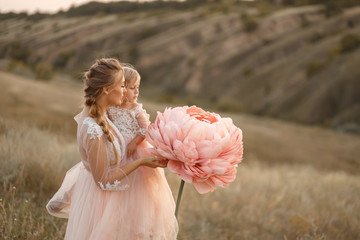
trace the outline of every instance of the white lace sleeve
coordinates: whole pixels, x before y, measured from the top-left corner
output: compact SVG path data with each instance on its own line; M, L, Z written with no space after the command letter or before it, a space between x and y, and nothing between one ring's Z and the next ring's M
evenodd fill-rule
M139 128L137 131L137 133L142 135L145 136L147 132L147 129L150 123L150 115L148 114L147 113L145 109L143 109L142 104L140 104L136 107L135 112L135 116L139 126Z
M103 132L101 128L96 122L93 118L89 117L88 117L86 118L85 118L83 123L87 125L88 125L87 130L87 134L89 134L90 135L90 139L94 139L96 138L100 139L103 134Z
M108 140L103 133L101 128L94 119L88 117L83 121L86 126L83 130L84 136L85 134L83 145L84 149L86 153L85 162L87 163L88 169L91 173L95 181L102 190L113 191L119 191L126 190L129 186L129 180L127 176L123 170L116 164L116 160L121 161L121 146L116 138L113 143ZM114 154L116 150L117 154ZM118 159L115 159L117 155Z

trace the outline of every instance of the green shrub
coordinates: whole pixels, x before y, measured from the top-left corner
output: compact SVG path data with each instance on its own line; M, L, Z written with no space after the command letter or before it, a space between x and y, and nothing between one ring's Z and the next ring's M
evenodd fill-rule
M336 58L340 55L341 51L341 47L339 46L335 46L331 48L329 52L329 59L330 61Z
M217 4L210 5L209 9L210 11L215 13L218 12L225 13L223 14L228 14L230 11L231 7L230 3L224 1L222 2L221 2Z
M28 24L24 26L23 29L26 30L31 30L32 26L31 24Z
M267 81L264 85L263 92L266 97L269 93L271 93L272 89L272 87L270 83L268 82Z
M83 80L84 71L77 69L79 70L74 70L71 74L71 76L74 80L82 82Z
M178 83L176 77L174 78L166 79L166 80L162 82L161 87L163 91L163 92L173 94L171 95L175 95L179 93L179 91L181 88Z
M253 75L254 71L255 70L251 67L245 67L243 70L243 75L247 77Z
M341 4L339 0L331 0L326 3L325 2L325 7L324 12L326 17L330 17L336 15L341 14L343 10L342 9Z
M219 111L228 112L243 112L244 110L244 108L240 101L233 98L221 98L217 103L216 107Z
M258 23L256 19L252 16L249 15L245 13L242 13L241 16L241 18L243 26L244 31L248 33L255 31L258 27Z
M147 27L143 29L142 29L140 33L138 35L139 40L142 40L150 37L155 35L160 31L157 28L153 27Z
M66 65L69 59L70 59L74 56L75 52L76 51L71 50L69 51L63 52L59 54L56 58L53 63L53 67L58 69L62 69L67 66Z
M316 74L322 70L325 66L326 65L322 62L315 61L308 63L307 68L307 77L310 77Z
M21 40L20 40L12 42L10 48L10 55L11 59L24 62L25 63L27 62L29 55L30 57L31 51L28 45L23 44Z
M11 60L8 64L7 68L6 70L12 73L14 73L23 76L31 78L35 77L34 76L32 70L30 69L28 65L21 61L13 60Z
M133 14L134 13L130 14L121 13L117 15L117 19L122 20L120 21L131 22L135 20L138 19L137 15Z
M199 19L203 19L207 18L213 14L213 13L210 9L206 8L204 9L200 12L199 13L197 17Z
M323 32L319 32L318 31L314 32L311 36L309 40L311 43L315 43L320 41L326 36Z
M52 65L48 64L44 62L39 62L35 67L35 75L37 79L45 80L49 80L53 77L53 73L54 74Z
M169 92L163 92L159 94L157 94L157 95L155 99L156 99L156 101L164 103L174 103L175 99L175 95L173 93Z
M59 31L60 30L59 25L57 22L53 23L52 26L53 32L55 32L55 33Z
M194 58L189 58L187 61L187 66L189 67L193 67L195 65L196 61Z
M135 63L136 63L137 60L139 56L139 49L137 45L135 44L133 44L128 47L128 62Z
M341 53L345 53L354 50L360 46L360 38L358 35L350 33L350 34L343 36L340 42Z
M302 28L306 28L310 26L311 24L311 22L305 17L307 16L302 16L301 19L301 26Z
M13 72L11 71L13 71L17 68L20 68L25 70L28 67L24 64L25 63L21 61L11 60L8 65L7 67L7 71Z
M262 42L264 46L271 44L273 41L272 39L265 38L261 40L263 41Z
M268 15L275 11L274 7L274 4L269 2L261 1L256 1L256 7L258 10L260 18L261 17L267 16Z
M101 18L107 16L107 13L103 11L100 11L96 13L95 16L97 18Z

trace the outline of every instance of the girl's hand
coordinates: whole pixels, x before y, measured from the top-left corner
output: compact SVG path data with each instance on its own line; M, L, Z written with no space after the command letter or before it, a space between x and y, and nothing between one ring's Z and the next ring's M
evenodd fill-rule
M159 158L157 157L150 156L146 156L146 157L141 158L141 165L153 168L159 167L164 168L167 166L168 160Z
M129 157L133 155L136 149L137 145L134 141L131 141L127 146L127 157Z

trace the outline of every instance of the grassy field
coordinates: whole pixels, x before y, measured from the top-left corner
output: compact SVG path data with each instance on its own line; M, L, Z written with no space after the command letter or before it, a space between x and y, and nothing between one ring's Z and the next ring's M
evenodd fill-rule
M180 230L178 239L343 239L360 239L360 177L359 172L360 140L359 136L339 133L316 127L305 126L271 119L228 113L222 115L231 117L244 133L245 156L243 162L239 165L237 179L228 187L203 195L198 194L190 184L185 184L179 215ZM79 160L75 135L75 124L72 118L79 110L81 103L81 85L69 83L61 83L57 80L47 83L27 79L0 71L0 105L1 109L0 126L0 180L0 239L63 239L66 227L66 220L50 216L45 209L46 203L59 186L66 171ZM166 172L169 183L175 198L181 180L171 172ZM162 111L166 106L145 101L145 107L154 119L156 111Z

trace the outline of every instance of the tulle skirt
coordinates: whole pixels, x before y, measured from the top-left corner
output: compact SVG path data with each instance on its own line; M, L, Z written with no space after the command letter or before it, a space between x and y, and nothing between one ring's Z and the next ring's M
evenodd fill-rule
M174 214L175 210L175 203L170 189L164 175L164 170L160 168L155 169L143 166L138 168L130 174L126 180L130 187L123 191L102 191L95 182L91 173L80 162L67 172L64 182L59 190L50 201L47 206L49 213L59 217L65 217L69 216L65 239L74 240L91 239L96 240L100 239L133 240L139 239L144 240L167 240L176 239L178 231L177 221ZM146 154L144 149L145 143L138 147L133 157L123 159L121 164L124 165L142 155ZM61 209L59 212L57 208Z

